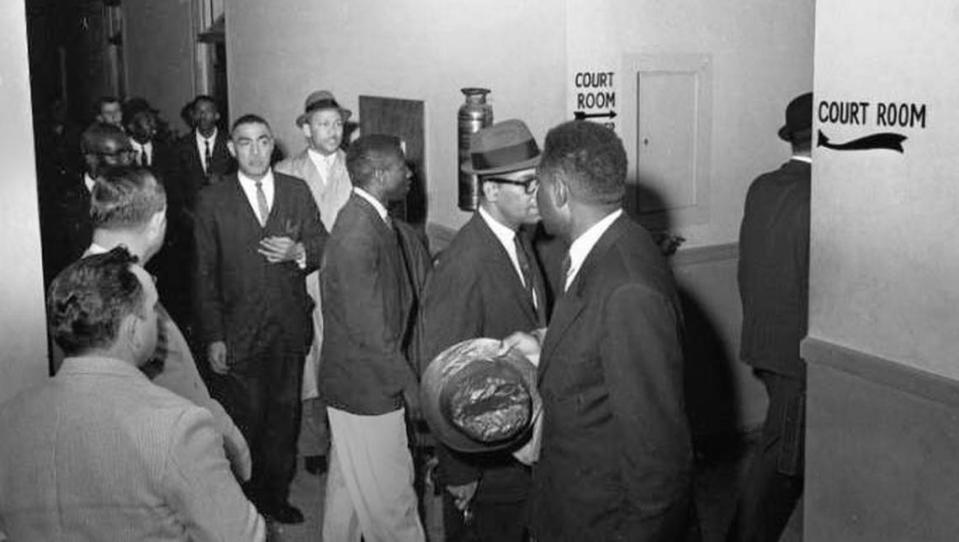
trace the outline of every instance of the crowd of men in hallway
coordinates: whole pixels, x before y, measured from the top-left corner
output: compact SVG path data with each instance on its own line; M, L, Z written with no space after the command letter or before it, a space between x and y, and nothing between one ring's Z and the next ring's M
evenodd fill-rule
M39 168L48 318L57 357L54 379L0 407L0 531L15 540L52 539L67 533L86 539L263 540L267 521L300 524L304 515L288 499L300 455L314 473L326 472L322 540L426 540L408 433L426 409L449 419L448 406L431 404L420 388L420 376L436 355L465 340L490 337L537 365L524 386L535 389L543 411L529 430L510 443L474 441L468 447L436 440L447 540L695 540L698 536L692 492L692 442L684 397L682 309L671 272L659 245L623 211L627 166L624 144L614 132L590 121L566 121L547 132L542 149L523 121L505 120L474 134L464 171L479 177L480 207L440 254L430 254L424 233L390 211L409 191L412 175L398 137L370 133L344 144L344 127L352 113L323 90L310 93L296 122L308 146L299 154L277 161L273 131L267 119L248 113L222 128L215 99L200 95L183 109L194 130L170 145L157 138L157 113L144 99L98 101L96 120L81 134L76 173L68 160ZM780 136L795 153L783 170L759 178L750 190L742 231L740 277L744 308L743 358L758 369L771 398L761 457L755 462L729 540L776 540L801 493L804 376L797 346L805 330L811 96L790 102ZM532 439L534 454L519 453Z

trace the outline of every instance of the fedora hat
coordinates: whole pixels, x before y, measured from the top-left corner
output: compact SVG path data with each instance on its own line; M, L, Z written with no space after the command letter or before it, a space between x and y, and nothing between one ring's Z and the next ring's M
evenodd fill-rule
M501 354L501 342L495 339L479 338L461 342L450 347L434 358L425 371L421 383L421 402L424 416L434 436L452 449L464 452L484 452L519 446L531 434L532 422L542 407L540 397L536 390L536 368L526 357L512 349Z
M813 111L813 97L811 92L800 95L795 98L788 104L785 114L785 125L780 128L778 132L780 139L787 141L793 141L794 138L801 138L811 135Z
M346 122L351 115L351 111L340 106L334 97L332 93L326 90L319 90L313 92L306 98L304 106L304 112L297 117L296 124L298 127L307 122L311 114L316 111L324 109L338 109L344 123Z
M540 162L540 150L528 127L519 119L511 119L497 123L471 134L469 151L471 157L461 165L461 170L466 173L478 175L503 174L535 167Z

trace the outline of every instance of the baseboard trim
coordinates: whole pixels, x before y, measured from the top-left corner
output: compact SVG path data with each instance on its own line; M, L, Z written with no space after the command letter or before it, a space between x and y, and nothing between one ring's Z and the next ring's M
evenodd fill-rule
M808 364L824 366L895 390L954 407L959 408L959 382L948 378L884 358L861 352L842 346L815 338L808 337L801 343L801 354Z

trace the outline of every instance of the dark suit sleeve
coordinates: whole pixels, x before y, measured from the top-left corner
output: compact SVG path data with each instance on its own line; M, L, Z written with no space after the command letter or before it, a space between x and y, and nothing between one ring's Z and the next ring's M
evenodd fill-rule
M420 365L420 372L424 371L433 357L452 345L465 340L479 337L483 326L483 315L482 298L475 274L478 270L462 269L453 262L449 265L441 264L427 284L421 321L424 335L424 355ZM478 479L481 471L442 444L437 448L440 472L445 485L463 485Z
M321 276L324 286L324 306L329 302L338 302L337 313L342 316L344 328L351 338L351 344L362 345L371 362L379 364L378 373L387 375L397 392L415 384L417 379L403 352L402 337L392 336L387 320L388 307L384 307L384 284L378 256L379 251L373 236L353 233L337 245L338 251L325 259L325 266ZM327 295L328 288L335 288L335 295Z
M302 211L300 240L303 244L306 254L306 263L305 272L311 272L319 268L324 248L329 235L322 222L319 210L309 190L306 189L303 194L297 194L303 205ZM297 181L302 184L303 188L307 188L303 181Z
M223 317L223 308L219 277L219 234L214 212L214 203L208 192L201 192L197 205L197 211L194 224L194 234L196 250L195 287L197 312L204 344L225 340Z
M620 472L627 496L618 540L682 540L685 526L689 480L690 449L688 428L683 403L682 359L680 344L678 314L667 298L639 284L628 284L613 291L607 301L604 313L604 328L607 332L601 343L600 356L607 383L616 431Z

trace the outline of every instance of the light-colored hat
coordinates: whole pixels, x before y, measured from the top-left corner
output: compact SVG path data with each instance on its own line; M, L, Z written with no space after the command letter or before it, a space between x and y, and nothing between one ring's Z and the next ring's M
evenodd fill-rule
M533 418L542 409L540 396L536 390L536 367L524 356L514 349L500 354L501 342L495 339L479 338L461 342L447 349L434 358L425 371L421 383L421 401L425 418L434 436L452 449L467 452L484 452L520 446L530 436Z
M351 111L340 106L334 97L332 93L326 90L319 90L313 92L305 99L304 112L297 117L295 125L300 126L308 121L311 114L316 111L324 109L337 109L340 113L344 124L351 115Z
M519 119L509 119L482 129L470 136L470 160L461 164L461 170L466 173L478 175L503 174L535 167L540 162L540 150L528 127Z

